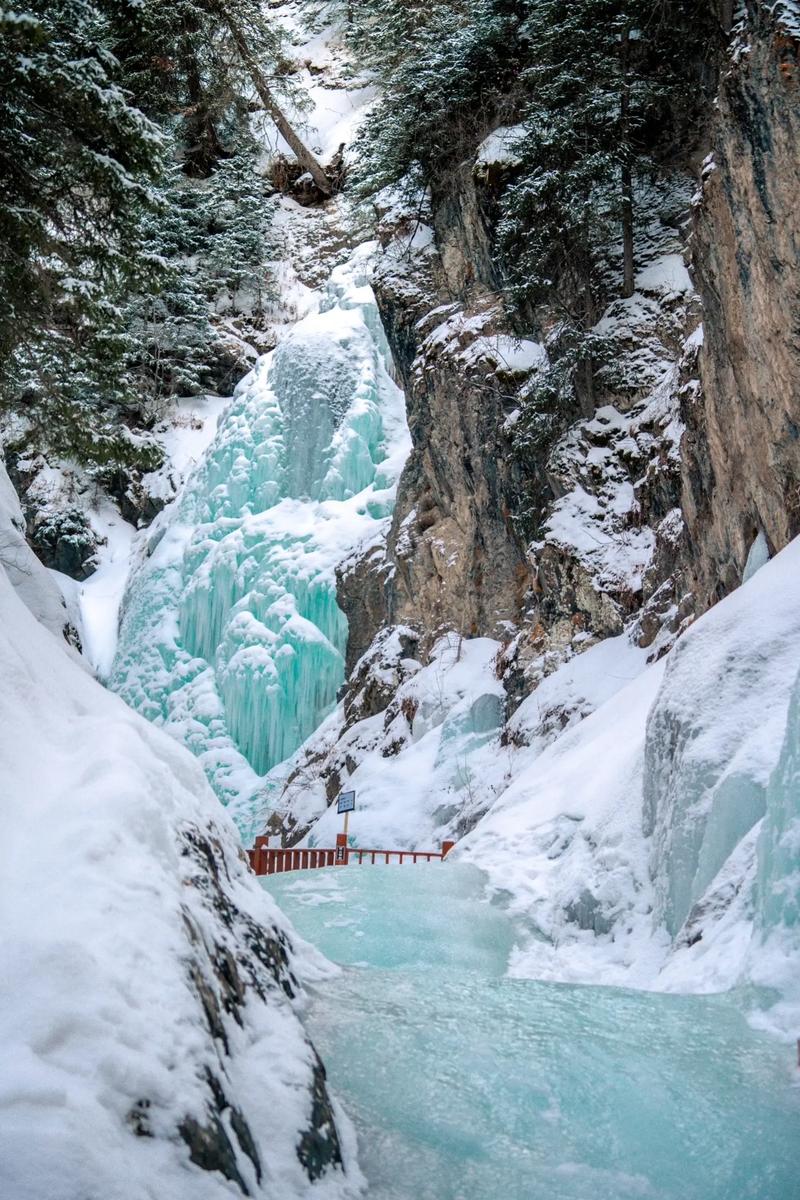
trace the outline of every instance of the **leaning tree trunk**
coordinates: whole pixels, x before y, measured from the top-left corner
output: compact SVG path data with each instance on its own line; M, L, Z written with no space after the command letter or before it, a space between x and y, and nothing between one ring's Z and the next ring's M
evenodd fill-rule
M228 6L224 4L218 9L230 31L240 58L251 78L258 95L265 109L275 122L276 127L295 155L299 164L311 175L318 189L327 196L332 194L333 185L320 162L299 137L278 105L264 76L251 51L244 34L235 19L228 10Z

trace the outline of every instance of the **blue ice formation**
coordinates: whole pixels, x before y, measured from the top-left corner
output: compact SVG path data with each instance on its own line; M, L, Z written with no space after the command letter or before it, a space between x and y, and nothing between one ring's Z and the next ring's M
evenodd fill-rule
M108 683L132 706L179 738L199 757L223 802L257 790L261 777L293 752L331 709L343 677L348 624L336 601L335 568L357 545L382 533L391 515L397 479L409 448L404 402L388 371L388 351L363 266L364 254L334 272L319 310L301 320L271 354L263 356L237 388L214 440L178 497L151 527L143 561L133 573L124 605L119 644Z

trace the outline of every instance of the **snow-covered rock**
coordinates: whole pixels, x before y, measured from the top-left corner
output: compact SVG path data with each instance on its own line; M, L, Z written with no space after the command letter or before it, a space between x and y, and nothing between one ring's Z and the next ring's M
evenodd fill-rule
M5 573L8 582L22 601L40 623L53 634L61 637L69 632L69 616L65 601L53 577L31 552L25 538L25 521L17 495L10 481L4 465L0 459L0 567Z

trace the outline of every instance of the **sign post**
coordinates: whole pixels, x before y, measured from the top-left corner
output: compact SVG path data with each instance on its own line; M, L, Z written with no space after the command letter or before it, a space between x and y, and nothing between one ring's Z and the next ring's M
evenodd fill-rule
M346 852L349 823L349 813L355 809L355 790L345 791L339 794L337 806L337 812L344 815L344 828L342 834L337 835L337 863L342 863L346 862Z

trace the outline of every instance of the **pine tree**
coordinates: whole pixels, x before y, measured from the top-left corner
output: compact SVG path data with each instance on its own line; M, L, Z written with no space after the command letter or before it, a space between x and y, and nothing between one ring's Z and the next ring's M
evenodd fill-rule
M698 18L689 0L529 0L529 14L523 30L531 46L531 60L522 78L528 99L521 134L515 149L521 163L503 201L504 218L498 232L513 299L529 306L551 299L555 288L570 314L587 328L594 322L608 264L608 246L622 236L621 295L632 295L634 284L634 182L637 174L652 173L669 153L678 126L683 134L697 107L697 64L685 54L689 31L701 32L704 19L711 44L709 17Z
M0 329L0 400L22 407L32 426L43 428L50 444L68 445L91 461L136 457L137 449L120 425L116 412L136 400L125 367L127 339L120 307L132 287L145 287L154 267L143 252L142 220L155 201L152 182L161 166L160 132L131 103L119 84L119 65L109 50L108 23L100 5L92 0L30 0L23 15L0 9L0 285L3 296ZM104 409L107 414L93 423L87 415Z
M160 210L147 222L149 252L160 267L158 287L132 298L124 312L130 347L127 364L137 379L137 389L150 410L156 412L168 396L198 394L214 385L219 364L225 357L220 319L246 317L244 337L251 321L263 326L267 303L275 295L268 261L276 255L271 234L271 211L266 201L263 182L256 170L256 147L244 144L231 158L222 161L208 180L191 180L175 165L162 188Z
M0 362L7 380L9 361L44 327L53 328L77 346L109 318L106 308L131 280L144 274L138 250L141 214L153 201L150 185L159 165L160 133L129 102L116 81L117 65L107 48L105 20L91 0L64 0L58 5L32 0L23 15L0 9L0 287L4 299L0 324Z
M126 367L136 381L136 390L146 408L156 415L166 396L199 394L206 388L216 347L217 335L211 323L207 281L197 262L207 253L209 239L205 192L173 165L162 183L159 207L145 223L144 233L148 254L158 266L157 285L130 297L122 317L128 338Z
M333 189L325 171L291 125L279 102L279 97L293 95L283 30L258 0L147 0L119 0L115 22L118 55L125 61L129 86L146 111L161 121L180 119L179 139L184 145L184 165L188 174L205 178L230 152L230 136L240 134L253 106L248 94L253 90L306 171L310 171L324 195Z
M380 101L369 113L358 142L360 162L355 176L361 191L367 193L402 179L410 171L416 175L416 182L436 189L475 148L478 141L515 108L517 90L516 82L526 50L518 36L525 9L524 0L384 0L355 0L348 38L363 62L373 69L380 84Z
M278 254L271 234L271 211L267 206L263 182L255 170L254 150L246 147L221 164L210 180L205 202L205 209L211 234L203 264L207 292L213 298L222 289L227 290L230 306L234 312L251 314L258 319L263 318L267 301L274 298L275 294L268 262Z

